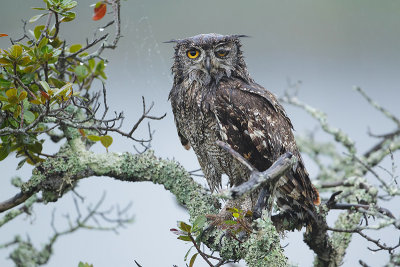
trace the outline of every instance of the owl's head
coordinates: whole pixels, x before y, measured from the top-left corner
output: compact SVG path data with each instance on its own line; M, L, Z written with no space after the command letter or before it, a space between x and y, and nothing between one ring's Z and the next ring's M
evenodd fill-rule
M245 35L223 35L212 33L208 34L202 34L184 39L169 41L176 43L175 50L175 61L172 70L174 75L175 85L184 82L188 87L194 80L202 85L208 85L211 83L218 83L221 78L226 77L236 76L246 80L250 80L240 47L241 47L240 38Z

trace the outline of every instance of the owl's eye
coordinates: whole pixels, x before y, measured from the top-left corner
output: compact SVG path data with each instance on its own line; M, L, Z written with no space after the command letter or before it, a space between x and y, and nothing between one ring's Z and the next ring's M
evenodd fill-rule
M230 53L229 52L228 50L219 50L215 52L216 56L221 58L226 56Z
M199 50L195 49L190 49L192 50L187 51L187 55L190 59L194 59L198 57L200 53Z

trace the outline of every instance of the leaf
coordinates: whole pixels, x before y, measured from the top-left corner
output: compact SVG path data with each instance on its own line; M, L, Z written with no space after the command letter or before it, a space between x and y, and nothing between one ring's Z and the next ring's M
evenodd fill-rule
M38 14L40 15L36 15L32 17L29 21L29 23L32 23L36 21L42 17L43 16L47 14Z
M190 237L186 235L181 235L183 236L180 236L176 239L179 239L185 241L191 241Z
M38 83L40 83L43 89L47 92L49 92L51 89L47 82L45 81L41 81Z
M19 96L18 99L19 101L23 101L27 96L27 92L26 91L22 91Z
M21 46L19 45L13 45L10 50L11 54L15 59L21 56L23 51Z
M193 265L195 261L198 254L199 253L195 253L192 257L189 264L189 267L193 267Z
M37 99L32 99L34 100L30 100L30 103L38 105L42 104L42 102L41 101Z
M191 250L194 246L191 246L190 248L186 253L184 257L184 261L186 261L189 254Z
M170 231L174 234L180 236L181 235L185 235L185 233L175 228L171 228Z
M82 45L80 44L73 44L75 45L71 45L69 49L70 52L73 53L77 52L78 51L82 48Z
M82 137L86 137L86 133L85 133L84 129L78 129L78 130Z
M91 264L80 262L79 261L78 267L93 267L93 265Z
M9 36L7 34L0 33L0 37L2 37Z
M185 223L186 222L178 221L178 228L185 232L190 233L191 231L191 226Z
M26 158L22 160L18 163L16 170L18 170L23 166L27 159Z
M0 87L5 88L9 88L11 84L11 81L6 80L2 78L0 78Z
M12 88L6 91L6 95L9 99L10 98L14 96L16 97L17 93L17 89L16 88Z
M239 213L236 213L236 212L232 214L233 217L238 218L239 218L240 214L239 216Z
M50 98L49 94L45 93L47 92L41 91L40 90L41 95L47 100L50 100ZM43 98L42 101L43 103Z
M49 40L47 39L49 38L44 37L40 42L37 47L40 49L44 46L47 45Z
M30 112L32 111L26 110L24 112L24 118L25 122L29 123L28 124L32 123L35 119L35 117L34 113Z
M42 143L38 142L36 142L33 144L28 146L29 150L35 153L40 153L42 150Z
M59 21L61 22L68 22L74 20L76 16L75 12L67 12L63 13L64 17Z
M204 215L199 215L193 223L193 229L194 227L197 231L197 229L201 229L203 228L205 223L206 223L207 219Z
M92 71L94 69L95 65L95 59L91 58L93 59L91 59L88 61L89 65L89 67Z
M4 58L0 58L0 64L5 64L3 65L11 64L11 61L9 59L2 57Z
M101 140L100 136L92 135L88 135L87 138L92 141L95 142L100 141Z
M41 35L42 31L45 27L45 25L39 25L35 27L34 31L34 35L36 39L39 39L40 35Z
M74 71L80 79L81 78L85 78L87 76L88 72L87 68L85 66L81 65L77 66L74 70Z
M97 2L95 7L94 10L94 14L92 18L92 19L96 21L101 19L105 16L107 9L107 5L102 1L98 2Z
M100 139L100 141L104 147L108 148L112 143L113 141L112 137L108 135L104 135L106 136L101 136Z
M24 56L26 57L22 57L18 62L19 65L24 66L25 66L31 62L31 60L29 56Z
M62 3L61 7L65 10L69 10L77 6L77 2L76 1L64 0Z
M53 96L54 97L61 93L61 95L64 95L65 97L66 92L72 88L72 83L67 82L69 83L66 84L56 92Z
M237 224L237 221L229 220L225 220L224 223L228 225L233 225Z
M4 144L0 144L0 161L4 160L7 157L10 152L10 145L8 144L9 145L2 143Z

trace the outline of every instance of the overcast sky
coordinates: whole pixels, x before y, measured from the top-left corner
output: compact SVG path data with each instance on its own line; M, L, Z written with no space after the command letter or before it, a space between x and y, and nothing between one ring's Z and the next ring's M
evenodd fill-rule
M351 0L331 1L271 1L207 0L201 1L183 0L133 1L122 1L122 28L123 36L116 51L107 52L109 63L106 70L109 108L126 113L125 130L134 124L141 113L141 95L149 102L155 101L154 115L168 114L164 120L151 123L156 131L152 145L158 156L179 160L188 170L198 169L198 164L193 151L187 151L182 148L177 137L170 106L167 97L172 84L170 69L173 53L172 45L161 42L175 38L183 38L201 33L246 34L252 37L243 40L243 49L250 73L256 81L279 96L287 87L289 81L302 81L299 96L302 100L326 112L332 125L339 127L351 135L362 152L375 142L365 134L369 126L375 134L390 131L394 126L371 107L352 88L359 85L374 99L395 114L400 114L399 100L400 96L399 79L400 75L400 1ZM132 211L135 215L135 222L118 234L81 230L73 235L61 238L54 247L54 255L47 266L76 266L80 260L92 263L97 267L118 266L135 266L134 259L145 267L158 266L185 266L183 258L190 245L176 239L168 230L175 225L177 220L189 220L185 210L177 206L173 196L162 187L147 183L125 183L106 178L90 178L80 182L78 192L85 197L85 204L95 203L105 190L107 194L105 208L113 204L133 202ZM51 213L56 208L56 225L61 231L66 225L62 215L69 213L74 216L72 197L68 194L56 203L35 206L32 218L23 216L0 229L0 244L9 241L17 234L30 236L36 246L46 243L51 235L50 219ZM44 5L38 0L2 1L0 11L0 32L17 39L21 34L21 19L27 19L40 12L29 8ZM61 27L61 34L71 44L85 42L86 37L91 37L95 28L106 23L111 18L108 14L101 22L91 21L92 9L88 6L95 2L81 0L76 10L78 19ZM303 243L301 233L293 233L281 242L289 259L300 266L310 266L313 255ZM0 200L10 197L18 191L9 184L10 178L18 174L25 180L29 178L31 170L27 166L17 173L15 169L17 161L11 156L0 164ZM373 266L379 266L387 259L380 253L373 254L358 242L356 236L345 259L345 266L355 266L360 258ZM314 130L317 123L301 110L285 105L298 135ZM114 143L109 149L114 152L134 151L132 142L122 137L116 137ZM11 250L0 250L0 266L12 266L12 262L6 258ZM0 48L6 48L10 45L7 38L0 38ZM142 127L135 137L143 137L146 133L146 127ZM312 164L306 158L306 164L311 174L315 174ZM96 145L93 150L103 154L104 148ZM56 152L57 146L46 147L47 152ZM207 266L199 257L195 266ZM320 134L320 138L330 140L327 136Z

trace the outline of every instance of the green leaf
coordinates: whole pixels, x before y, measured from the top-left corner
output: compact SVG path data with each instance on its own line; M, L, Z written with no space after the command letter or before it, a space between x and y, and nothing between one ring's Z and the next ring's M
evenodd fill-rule
M18 163L16 170L18 170L24 165L27 160L27 158L26 158L22 160Z
M239 213L233 213L232 216L236 218L239 218L240 214L239 216Z
M9 88L11 84L11 81L6 80L2 78L0 78L0 87L5 88Z
M19 45L13 45L10 50L12 56L16 59L22 55L23 50L21 46Z
M66 12L61 15L65 16L59 21L62 22L68 22L74 20L76 16L75 12Z
M88 72L87 68L83 65L80 65L78 66L74 69L75 74L76 73L78 77L79 78L85 78L87 76Z
M186 222L178 221L178 228L185 232L190 233L191 231L191 226L185 223Z
M192 257L189 264L189 267L193 267L195 261L198 254L199 253L195 253Z
M49 40L47 39L49 38L44 37L40 42L38 45L39 50L40 49L44 46L47 45Z
M65 10L69 10L77 6L77 2L76 1L72 1L68 0L67 1L63 0L65 1L62 1L62 3L61 7Z
M65 81L51 77L49 77L49 83L55 87L57 88L61 88L62 87L66 84Z
M198 229L202 229L204 226L207 220L207 218L203 215L199 215L193 223L193 228Z
M31 62L31 60L29 56L24 56L26 57L22 57L18 62L19 65L24 66L25 66Z
M92 135L88 135L87 138L92 141L95 142L100 141L100 136Z
M23 101L27 96L27 92L26 91L22 91L19 96L18 99L19 101Z
M30 112L32 111L26 110L24 112L24 118L25 122L29 123L28 124L32 123L35 119L35 117L34 113Z
M90 69L93 70L95 66L95 59L91 58L93 59L91 59L88 61Z
M71 45L69 49L70 52L73 53L77 52L78 51L82 48L82 45L80 44L73 44L75 45Z
M49 92L51 89L47 82L45 81L41 81L39 82L43 88L46 92Z
M16 98L17 94L17 90L16 88L12 88L6 91L6 96L9 98L13 97L14 95Z
M190 237L185 235L184 236L180 236L176 239L179 239L185 241L191 241Z
M84 262L79 262L78 267L93 267L93 264L83 263Z
M30 84L33 80L35 76L35 73L27 73L23 75L21 79L22 82L26 85Z
M48 45L45 45L40 49L43 54L49 54L53 52L53 47L51 45L47 44Z
M112 137L108 135L104 135L106 136L101 136L100 139L100 141L104 147L108 148L112 143L113 141Z
M10 152L10 145L8 144L3 144L5 143L1 144L0 145L0 161L4 160L8 155Z
M6 65L11 64L11 61L9 59L2 57L4 58L0 58L0 64Z
M228 225L233 225L237 224L237 221L231 220L225 220L224 223Z
M184 261L186 261L189 254L191 250L194 246L191 246L189 250L187 252L184 257Z
M32 23L36 21L45 15L48 15L46 14L38 14L40 15L36 15L32 17L29 21L29 23Z
M36 39L39 39L40 35L41 35L42 31L45 27L45 25L39 25L35 27L34 31L34 35Z

